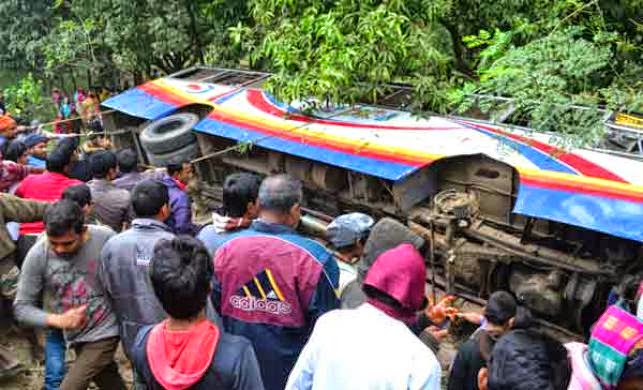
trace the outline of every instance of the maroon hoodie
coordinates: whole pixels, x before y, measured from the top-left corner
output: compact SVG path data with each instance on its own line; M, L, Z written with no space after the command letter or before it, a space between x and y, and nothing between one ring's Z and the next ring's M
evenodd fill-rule
M425 301L425 289L426 267L423 258L411 243L403 243L392 249L386 251L377 258L365 277L364 286L368 286L387 294L400 304L402 308L395 308L373 298L368 298L367 302L391 316L408 324L416 322L416 313L423 308Z

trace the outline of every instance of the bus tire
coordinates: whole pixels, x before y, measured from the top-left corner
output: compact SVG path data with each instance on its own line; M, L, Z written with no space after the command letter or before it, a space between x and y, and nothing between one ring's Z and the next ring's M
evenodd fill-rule
M181 149L187 145L196 142L196 138L191 129L199 122L199 116L195 114L187 112L174 114L154 121L147 125L142 131L140 135L140 140L143 147L148 153L159 154L165 154L172 151Z

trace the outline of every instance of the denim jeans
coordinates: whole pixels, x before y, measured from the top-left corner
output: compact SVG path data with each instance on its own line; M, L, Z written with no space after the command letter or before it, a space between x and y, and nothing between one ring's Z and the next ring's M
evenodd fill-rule
M66 373L65 358L66 347L62 330L57 329L49 329L46 331L45 352L45 371L44 390L58 390Z

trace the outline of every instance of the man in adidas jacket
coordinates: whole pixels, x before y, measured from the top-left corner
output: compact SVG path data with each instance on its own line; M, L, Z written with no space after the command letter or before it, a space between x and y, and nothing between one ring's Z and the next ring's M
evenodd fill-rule
M327 250L316 242L298 235L294 229L299 222L302 191L300 182L286 175L267 177L260 186L258 198L260 210L259 219L254 221L250 228L230 235L214 254L213 303L222 316L225 330L233 334L245 336L253 343L258 359L265 388L269 390L283 389L290 371L307 340L318 317L340 305L336 292L339 276L338 265Z

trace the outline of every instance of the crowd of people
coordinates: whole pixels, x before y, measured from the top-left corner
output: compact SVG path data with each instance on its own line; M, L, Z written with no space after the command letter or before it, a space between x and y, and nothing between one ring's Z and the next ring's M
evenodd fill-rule
M86 127L94 130L101 126L100 102L106 99L110 95L110 91L105 88L92 88L86 91L83 87L78 87L70 97L63 91L57 88L53 88L51 97L56 113L56 119L54 123L54 132L64 134L75 133L79 133L82 127Z
M192 203L186 187L195 177L189 162L168 165L164 170L139 171L137 154L129 149L114 151L107 139L96 135L81 146L78 137L64 137L48 148L49 139L38 133L27 134L21 145L14 143L16 122L0 116L0 141L10 146L0 149L0 258L3 298L16 322L28 329L44 329L44 389L87 389L92 382L101 389L124 389L126 385L114 357L119 344L131 363L134 389L440 389L443 383L450 389L642 389L643 383L643 285L640 276L630 276L611 293L608 308L593 327L588 343L562 344L539 330L527 309L508 291L494 291L482 313L460 312L453 305L452 296L430 303L426 294L426 241L392 218L375 219L359 212L339 216L327 226L327 238L321 242L298 232L304 198L301 182L285 174L263 177L248 173L233 173L224 180L222 207L212 211L211 221L203 226L193 222ZM451 322L468 321L477 329L461 346L447 369L436 357ZM0 375L16 374L22 364L3 347L0 351ZM74 351L75 359L68 365L68 350Z

